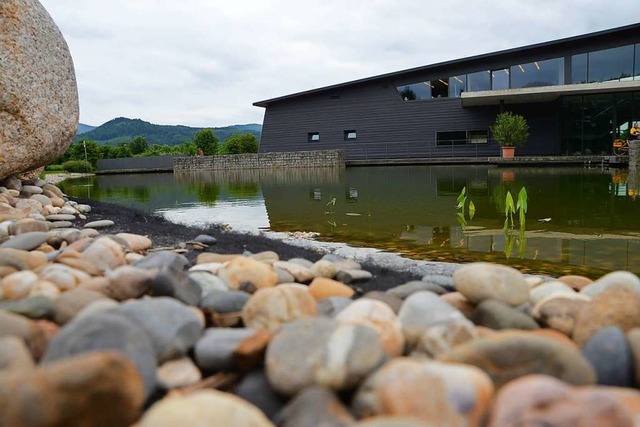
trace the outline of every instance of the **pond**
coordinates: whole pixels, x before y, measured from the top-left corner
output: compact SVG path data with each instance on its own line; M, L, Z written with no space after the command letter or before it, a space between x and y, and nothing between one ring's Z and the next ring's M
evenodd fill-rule
M524 271L553 274L584 274L596 277L607 271L622 269L640 273L640 200L636 200L638 187L636 174L625 170L566 167L537 167L515 168L464 165L460 166L407 166L264 170L162 174L104 175L65 181L59 185L68 195L124 205L159 214L173 222L191 225L226 223L238 230L307 231L320 233L318 239L378 248L418 259L459 262L482 260L510 264ZM503 229L505 198L508 191L516 197L523 186L528 194L528 209L524 228L519 228L516 213L514 230L506 236ZM476 209L472 220L465 209L466 228L462 226L457 215L457 199L464 187Z

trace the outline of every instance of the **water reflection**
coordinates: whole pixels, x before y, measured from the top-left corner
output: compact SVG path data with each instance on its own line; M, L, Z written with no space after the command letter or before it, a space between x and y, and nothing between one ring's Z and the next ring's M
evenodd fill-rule
M515 263L532 269L558 272L577 267L606 270L625 269L638 272L640 268L640 202L636 201L640 173L634 171L570 168L499 168L483 166L405 166L391 167L294 169L136 175L112 175L65 181L61 186L68 195L124 204L162 214L172 221L189 224L227 223L236 228L319 232L322 239L378 247L420 258L458 261L485 260ZM528 189L528 208L526 230L516 230L511 238L503 232L505 194L508 190L515 196L524 185ZM456 199L464 186L475 207L475 214L463 231L456 219Z

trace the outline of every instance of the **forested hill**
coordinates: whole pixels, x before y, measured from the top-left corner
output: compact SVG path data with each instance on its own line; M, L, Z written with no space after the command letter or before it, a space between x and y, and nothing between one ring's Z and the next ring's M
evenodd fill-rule
M156 144L160 145L167 144L173 146L192 140L196 132L204 128L191 127L179 125L157 125L138 119L131 119L122 117L113 119L90 131L76 136L75 141L84 138L93 140L100 144L116 145L120 142L129 141L138 136L142 136L146 138L149 145ZM230 136L236 133L252 133L259 141L262 128L261 124L243 124L215 128L211 127L221 143Z

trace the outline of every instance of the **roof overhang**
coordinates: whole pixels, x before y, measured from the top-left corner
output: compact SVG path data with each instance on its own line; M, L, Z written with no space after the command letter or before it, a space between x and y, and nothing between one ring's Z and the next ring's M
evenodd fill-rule
M462 92L461 97L463 107L498 105L502 102L505 104L513 104L547 102L552 102L558 99L562 96L573 95L584 95L615 92L624 92L640 90L640 80L628 80L626 81L612 81L593 83L550 86L526 88L469 92Z

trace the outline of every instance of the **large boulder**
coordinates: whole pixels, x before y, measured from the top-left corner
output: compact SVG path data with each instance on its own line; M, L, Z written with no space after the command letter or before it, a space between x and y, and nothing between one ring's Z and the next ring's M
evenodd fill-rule
M60 157L67 149L75 135L79 117L78 95L73 62L67 45L61 33L48 13L37 0L0 0L0 50L2 57L0 64L0 144L2 148L0 155L0 178L35 169Z

